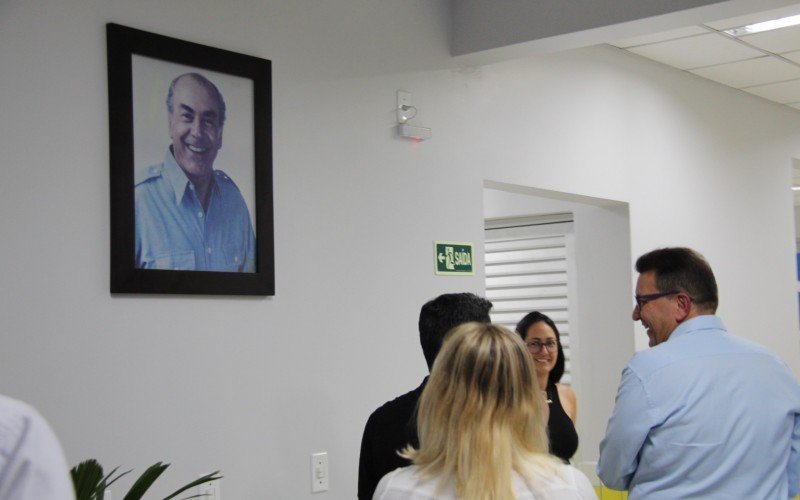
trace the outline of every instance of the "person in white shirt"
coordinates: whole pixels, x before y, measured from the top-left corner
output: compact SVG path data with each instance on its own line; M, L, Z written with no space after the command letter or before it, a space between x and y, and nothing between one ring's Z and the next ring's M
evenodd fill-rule
M584 474L548 454L548 442L546 432L546 407L527 348L519 337L502 327L483 323L467 323L453 329L447 336L419 402L417 422L420 448L407 447L402 454L411 460L413 465L390 472L381 479L373 498L378 500L517 499L579 500L596 499L595 491Z
M28 404L0 395L0 500L74 500L75 496L68 466L59 442L49 425L39 413Z

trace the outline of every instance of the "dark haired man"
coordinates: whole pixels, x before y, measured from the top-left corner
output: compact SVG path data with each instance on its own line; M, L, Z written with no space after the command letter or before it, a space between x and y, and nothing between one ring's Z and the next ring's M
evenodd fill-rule
M718 304L717 287L713 272L703 256L688 248L664 248L647 253L637 260L636 269L639 274L632 317L646 328L651 349L637 353L623 371L614 409L602 442L597 470L598 476L610 488L629 491L629 498L650 500L688 498L717 499L741 498L775 499L792 497L800 491L800 387L787 366L772 353L757 344L731 336L715 313Z
M408 460L398 456L397 451L402 449L409 443L418 446L415 412L418 400L427 381L427 376L418 388L386 403L371 414L367 422L362 439L359 466L358 498L362 500L371 499L379 481L387 473L399 467L410 465ZM423 305L420 313L419 324L420 341L429 370L440 350L445 334L455 327L468 322L490 322L489 312L492 306L491 302L470 293L442 294Z
M187 73L174 79L170 85L166 101L171 144L163 162L138 173L135 182L135 267L149 269L243 272L255 272L255 238L246 204L237 186L224 172L213 167L218 152L221 147L226 108L222 95L211 81L198 73Z

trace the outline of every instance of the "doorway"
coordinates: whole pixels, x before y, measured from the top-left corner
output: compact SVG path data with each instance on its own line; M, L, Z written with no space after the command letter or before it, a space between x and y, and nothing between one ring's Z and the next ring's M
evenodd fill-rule
M502 219L506 220L532 218L539 221L571 215L570 227L562 225L565 259L560 265L566 272L566 287L553 294L562 296L554 302L540 302L535 307L563 309L563 318L568 324L570 356L570 382L578 396L578 414L577 427L580 443L573 463L598 484L594 471L600 442L613 407L616 390L619 384L621 371L634 352L634 327L631 317L633 286L631 263L629 211L627 202L593 198L529 187L484 181L484 227ZM504 311L500 322L513 325L528 311L512 310L507 317ZM489 271L491 257L487 246L487 279L491 279Z

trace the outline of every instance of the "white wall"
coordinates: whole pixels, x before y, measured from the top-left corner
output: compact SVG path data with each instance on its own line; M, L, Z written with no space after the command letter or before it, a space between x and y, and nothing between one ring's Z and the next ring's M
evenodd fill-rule
M797 251L800 252L800 206L796 205L794 208L795 232L797 245Z
M463 142L477 145L466 153L463 165L482 169L488 180L629 202L633 258L657 246L692 245L709 259L716 272L721 292L720 314L737 334L758 340L784 355L795 371L799 373L797 304L794 291L792 194L790 190L792 158L800 147L800 116L791 110L627 54L606 45L537 59L496 64L477 74L469 97L481 122L503 125L469 129ZM638 343L645 339L642 332L636 333Z
M93 0L7 0L0 3L0 151L0 211L3 215L0 263L0 392L32 402L48 417L61 438L71 463L94 455L106 464L142 468L160 459L173 462L159 491L170 489L207 470L222 468L224 497L229 499L310 498L309 453L324 450L330 453L331 490L321 498L354 498L359 441L366 417L378 404L415 386L426 372L415 331L421 303L442 292L483 290L482 268L474 277L434 277L431 248L434 238L481 242L483 179L622 201L630 205L631 255L665 244L688 244L704 252L716 269L722 292L721 314L735 333L758 340L779 352L800 373L790 182L791 157L799 151L800 114L606 47L477 68L457 67L448 56L446 2L297 1L195 0L120 2ZM111 297L108 292L108 138L104 23L109 21L273 60L276 271L277 295L273 298L172 297ZM395 90L412 90L420 124L433 127L433 139L416 145L393 138Z

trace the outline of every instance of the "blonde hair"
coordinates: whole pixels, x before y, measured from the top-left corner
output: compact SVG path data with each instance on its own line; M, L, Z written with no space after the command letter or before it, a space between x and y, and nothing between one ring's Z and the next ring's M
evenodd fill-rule
M413 461L423 477L439 477L438 489L453 480L458 499L513 499L512 470L535 483L551 477L559 465L548 453L548 443L544 420L544 404L528 351L518 336L500 326L478 323L465 323L449 333L433 366L429 380L420 399L417 420L420 448L407 447L402 454Z

